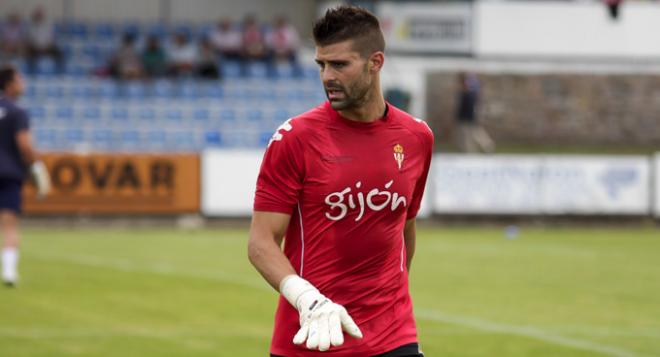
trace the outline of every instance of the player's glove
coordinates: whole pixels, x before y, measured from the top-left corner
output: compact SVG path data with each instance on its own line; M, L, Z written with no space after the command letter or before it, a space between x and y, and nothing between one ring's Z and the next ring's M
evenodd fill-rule
M35 161L30 168L31 174L37 189L37 198L43 198L49 193L50 189L50 176L47 169L45 165L42 161Z
M344 341L343 331L356 338L362 338L363 336L360 330L343 306L335 303L323 295L309 282L296 275L289 275L283 279L280 285L280 293L299 311L301 327L293 339L293 343L299 345L306 341L307 349L317 349L321 351L327 351L331 346L341 346Z

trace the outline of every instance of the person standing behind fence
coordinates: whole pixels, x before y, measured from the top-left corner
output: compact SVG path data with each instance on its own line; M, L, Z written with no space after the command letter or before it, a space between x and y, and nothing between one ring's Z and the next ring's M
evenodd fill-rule
M11 287L15 285L18 279L18 246L19 242L18 223L18 216L21 211L21 190L23 182L27 173L31 172L36 184L39 196L43 197L48 193L50 186L49 176L44 164L38 160L32 145L29 127L29 120L26 112L14 104L24 90L24 84L21 74L12 66L0 66L0 225L4 239L2 253L2 280L6 286Z
M492 153L495 149L495 145L492 139L481 125L477 117L477 109L480 91L480 84L476 75L470 73L460 72L458 75L458 93L456 113L457 131L457 139L459 148L464 152L471 153L483 152L488 153Z

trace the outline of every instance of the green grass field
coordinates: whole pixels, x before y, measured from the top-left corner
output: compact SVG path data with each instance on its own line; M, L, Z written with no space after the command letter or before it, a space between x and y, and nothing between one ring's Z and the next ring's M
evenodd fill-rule
M21 261L22 282L17 289L0 289L0 356L267 356L276 296L252 268L246 258L246 231L240 230L64 230L25 229ZM523 229L518 239L506 239L501 229L492 228L456 229L420 229L418 251L414 261L411 282L421 342L427 356L660 356L660 233L654 229Z

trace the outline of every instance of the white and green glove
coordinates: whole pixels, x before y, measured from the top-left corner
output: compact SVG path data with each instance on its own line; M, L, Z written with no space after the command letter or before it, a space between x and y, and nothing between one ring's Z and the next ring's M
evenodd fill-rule
M331 346L341 346L344 342L343 331L356 338L362 338L363 336L360 330L343 306L335 303L320 293L318 289L304 279L296 275L289 275L280 282L280 292L300 313L300 328L293 339L293 343L299 345L306 341L307 348L326 352Z
M42 161L36 161L31 165L30 169L35 185L37 189L37 197L42 199L49 193L50 189L50 176L47 169L45 165Z

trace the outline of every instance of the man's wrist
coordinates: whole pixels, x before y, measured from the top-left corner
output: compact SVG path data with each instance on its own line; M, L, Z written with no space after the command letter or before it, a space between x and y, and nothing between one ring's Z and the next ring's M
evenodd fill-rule
M306 280L297 275L292 274L285 277L280 283L280 292L287 300L294 307L299 310L300 308L301 299L306 293L313 292L317 294L321 294L320 293L317 288L310 283Z

